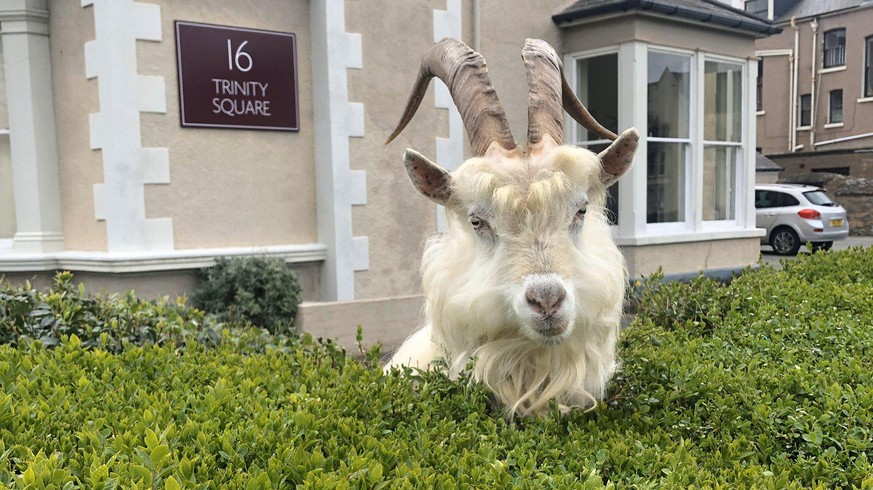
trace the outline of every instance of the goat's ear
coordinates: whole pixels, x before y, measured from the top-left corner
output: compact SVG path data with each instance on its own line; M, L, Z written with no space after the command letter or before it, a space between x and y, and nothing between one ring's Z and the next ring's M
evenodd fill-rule
M635 128L630 128L625 131L606 149L598 155L601 161L601 181L608 187L618 180L629 168L633 162L634 155L639 141L639 134Z
M404 164L411 181L417 190L422 194L438 204L445 205L451 196L451 175L444 169L435 164L419 153L411 149L406 149L404 156Z

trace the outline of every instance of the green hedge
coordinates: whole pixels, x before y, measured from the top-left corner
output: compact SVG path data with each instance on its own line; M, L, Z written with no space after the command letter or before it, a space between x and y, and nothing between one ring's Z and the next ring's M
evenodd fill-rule
M645 287L637 320L625 331L620 345L624 369L611 385L609 400L592 412L510 422L504 419L480 385L451 381L435 373L381 374L375 348L362 361L308 338L262 343L258 350L230 338L241 335L225 328L221 342L134 346L129 343L115 355L71 337L52 349L35 340L0 346L0 483L17 487L94 488L372 488L599 488L603 486L654 488L720 487L729 488L873 488L873 250L856 250L801 257L781 270L749 270L726 287L703 279L687 283Z

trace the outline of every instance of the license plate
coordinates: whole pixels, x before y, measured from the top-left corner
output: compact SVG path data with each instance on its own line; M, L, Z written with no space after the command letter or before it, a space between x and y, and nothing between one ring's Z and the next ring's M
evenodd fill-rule
M841 227L843 224L843 219L831 219L830 222L830 226L833 227Z

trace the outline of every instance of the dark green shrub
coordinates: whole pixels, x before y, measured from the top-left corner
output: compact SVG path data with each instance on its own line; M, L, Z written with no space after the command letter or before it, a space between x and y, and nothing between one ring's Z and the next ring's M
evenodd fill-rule
M196 306L216 316L219 321L230 322L249 322L256 326L268 329L272 333L290 332L301 298L301 290L297 273L289 270L283 259L256 257L252 258L219 258L213 267L201 269L201 284L191 298Z
M184 300L171 301L167 298L157 301L147 301L138 298L131 292L103 297L93 297L86 294L83 285L75 286L71 272L58 272L49 291L37 291L28 285L17 288L5 283L0 285L0 343L15 345L29 339L40 339L45 346L57 346L62 336L76 335L86 347L100 346L114 352L120 351L125 344L136 345L162 344L171 341L183 343L188 339L216 343L220 338L220 326L204 318L204 313L185 305Z

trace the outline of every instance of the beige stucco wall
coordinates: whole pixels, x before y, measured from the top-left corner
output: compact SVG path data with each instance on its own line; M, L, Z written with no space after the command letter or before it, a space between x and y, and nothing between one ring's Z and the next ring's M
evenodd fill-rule
M791 89L792 77L791 64L788 56L768 56L763 58L762 113L757 116L756 135L756 146L762 149L764 154L784 153L789 151L789 115L791 108Z
M698 242L663 244L632 247L622 247L630 278L656 273L660 267L665 275L692 273L710 269L718 269L741 268L756 263L760 254L760 242L758 237L752 238L717 240Z
M91 150L88 120L88 114L99 111L98 90L98 80L85 78L85 66L84 44L95 38L93 12L91 8L82 8L81 3L64 0L52 0L49 5L50 13L50 47L56 126L62 218L65 245L68 250L91 251L105 251L107 247L105 222L96 221L93 200L93 185L103 182L101 151Z
M75 271L73 277L76 284L83 283L88 293L96 294L101 293L111 294L122 293L132 290L136 292L137 296L144 299L157 299L166 296L173 298L192 295L199 283L198 270L178 270L129 273L102 273ZM318 301L320 288L320 267L316 264L294 264L289 267L298 273L303 301ZM37 272L3 272L0 277L12 285L21 286L28 280L34 288L41 289L50 288L56 271L41 271Z
M560 11L568 2L564 0L553 0L534 2L523 0L509 1L481 1L481 51L487 62L492 81L507 114L514 137L519 144L525 145L527 133L527 115L528 89L525 69L521 56L521 51L527 38L538 38L550 42L559 55L567 52L562 45L561 33L550 18L552 14Z
M726 56L745 58L754 51L754 37L716 28L706 28L695 23L690 23L675 19L664 19L647 15L632 14L623 16L612 16L600 19L593 19L582 24L564 27L564 53L570 53L618 45L623 42L636 40L658 45L691 50L699 50Z
M445 9L445 0L437 0L407 4L390 0L369 0L365 1L346 1L346 31L362 35L363 69L348 71L349 101L364 103L365 137L349 139L351 169L367 171L367 205L352 207L354 236L367 236L369 240L369 270L354 273L356 298L364 299L413 294L420 291L419 268L421 245L425 237L436 231L436 206L416 192L410 183L402 164L402 156L405 148L412 148L435 160L435 136L448 136L448 111L435 109L433 88L429 89L415 117L400 136L387 147L382 144L398 122L419 69L421 56L433 43L433 8Z
M309 5L306 0L213 0L206 2L195 0L150 1L161 6L163 42L138 42L138 66L140 74L164 76L166 84L167 114L142 114L142 142L144 147L168 147L170 156L170 185L146 185L146 214L148 218L172 217L176 249L313 243L317 241L317 229L310 60L311 56ZM184 128L180 127L174 20L181 20L296 33L297 41L300 132Z
M421 323L424 298L420 295L341 302L315 303L303 303L300 307L295 324L300 331L310 333L313 337L334 340L351 353L360 353L356 338L358 325L362 326L363 338L363 348L367 349L377 342L382 344L382 353L389 352L399 346Z

